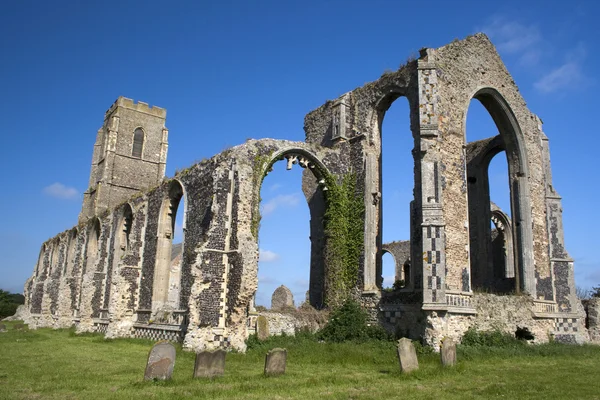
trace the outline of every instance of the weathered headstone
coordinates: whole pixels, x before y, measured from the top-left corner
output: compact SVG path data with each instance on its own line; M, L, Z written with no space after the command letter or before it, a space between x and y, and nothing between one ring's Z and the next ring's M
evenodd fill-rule
M5 332L6 330L6 326L4 324L0 324L0 332Z
M269 351L266 356L264 374L270 376L280 375L285 373L286 367L287 353L287 349L276 348Z
M222 376L224 373L226 352L222 349L218 349L214 351L203 351L196 354L194 373L194 378L212 378L218 376Z
M16 323L13 327L14 330L25 330L26 328L25 324L19 323L17 325Z
M260 340L266 340L269 336L269 328L268 321L266 317L262 315L259 315L257 319L257 338Z
M442 340L441 349L440 347L441 362L443 366L454 366L456 363L456 343L450 338L445 338Z
M418 361L415 348L411 340L407 338L402 338L398 340L397 351L401 371L404 373L408 373L414 370L418 370Z
M290 289L283 285L282 285L273 292L271 304L271 310L283 310L291 308L294 308L294 304L293 295Z
M175 363L176 355L175 347L170 342L163 341L155 344L149 353L144 378L146 380L167 380L171 379Z

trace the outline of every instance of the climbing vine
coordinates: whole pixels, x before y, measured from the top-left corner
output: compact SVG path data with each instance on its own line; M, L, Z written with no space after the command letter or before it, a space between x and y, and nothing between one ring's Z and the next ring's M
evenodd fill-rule
M254 207L252 211L251 226L251 232L254 238L258 240L258 236L261 218L260 209L260 205L261 199L260 192L264 178L265 178L267 165L272 160L272 151L265 154L256 154L253 161L253 169L252 182L254 190L255 190Z
M328 307L335 308L341 306L346 299L350 297L350 293L356 287L358 276L360 260L364 245L364 204L363 195L356 189L356 176L353 172L344 176L338 184L333 176L325 176L327 190L326 194L325 233L327 238L325 252L326 278L325 298Z

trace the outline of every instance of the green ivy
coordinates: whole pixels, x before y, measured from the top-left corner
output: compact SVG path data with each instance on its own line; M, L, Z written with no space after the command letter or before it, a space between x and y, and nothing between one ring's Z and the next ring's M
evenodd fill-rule
M364 245L364 196L356 187L356 176L353 172L344 176L339 183L331 176L325 176L326 185L328 189L326 194L325 228L326 240L325 255L326 275L325 280L326 284L325 293L326 305L331 308L338 308L349 298L352 291L357 284L360 260Z
M255 194L254 209L252 210L251 227L251 232L254 238L258 240L258 236L261 218L260 209L260 205L261 199L260 192L262 185L262 183L266 175L266 169L268 168L268 164L272 159L272 152L268 152L267 154L258 154L254 157L253 164L253 170L252 183L255 190Z

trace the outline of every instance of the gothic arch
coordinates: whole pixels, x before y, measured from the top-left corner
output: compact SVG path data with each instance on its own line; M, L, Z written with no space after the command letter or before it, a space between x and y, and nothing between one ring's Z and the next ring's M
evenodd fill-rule
M386 114L394 102L402 96L407 99L410 123L409 127L414 144L410 150L413 168L410 172L413 184L413 198L406 210L409 216L410 224L410 238L419 238L413 232L416 228L413 224L415 205L420 202L421 194L420 172L421 168L419 154L414 150L419 148L420 135L418 129L419 124L418 113L418 101L413 97L412 87L392 84L381 90L382 94L375 103L371 124L374 128L373 140L376 144L378 155L377 159L378 181L377 187L372 190L365 190L365 203L367 207L365 218L365 247L372 241L373 233L375 237L375 260L365 259L364 278L366 291L369 287L381 289L382 285L381 278L382 273L383 241L383 227L386 222L383 213L383 207L382 190L384 186L382 157L383 143L383 124ZM396 266L396 279L398 279L398 272L419 273L418 271L411 271L403 265L398 265L398 261L394 255ZM421 244L415 240L411 240L411 247L410 254L420 248ZM376 201L368 196L373 196L372 191L376 191L378 197ZM375 232L370 232L370 226L376 224L377 228ZM405 279L406 283L413 279ZM371 203L375 207L369 207ZM395 240L402 238L391 238Z
M528 180L529 176L527 154L523 133L511 108L505 99L495 88L485 87L478 89L470 98L464 113L463 128L463 137L466 138L466 121L468 107L472 99L477 99L486 108L493 120L499 132L498 139L494 138L492 145L488 146L480 156L480 168L485 168L485 174L492 158L503 149L506 153L509 174L511 210L513 233L514 262L517 267L516 280L516 290L528 292L535 297L535 280L533 254L533 239L530 194ZM482 223L489 223L489 218L481 218Z
M66 257L64 265L63 276L67 277L71 276L72 272L73 272L76 248L78 233L79 233L77 228L73 228L68 234L68 241L67 246Z
M308 150L297 147L293 147L280 150L274 153L266 164L262 172L265 177L272 169L274 164L281 160L287 163L286 167L289 171L293 165L298 165L305 170L302 182L303 189L308 205L310 216L310 235L311 247L309 289L309 303L316 308L321 308L325 305L326 299L325 295L326 289L324 251L326 240L324 222L326 207L326 197L324 193L328 191L327 178L331 176L327 168L318 158ZM260 198L261 182L254 197L259 202ZM259 204L253 209L258 210ZM255 239L258 240L258 231ZM310 174L315 178L311 179ZM306 171L310 171L309 175Z
M157 237L156 254L152 295L152 310L155 311L167 307L171 309L177 309L179 306L179 297L178 293L170 295L170 282L175 281L179 282L181 277L180 270L177 277L171 273L171 260L173 241L175 230L176 215L182 198L184 202L183 213L184 211L184 235L185 233L185 225L186 205L184 188L181 182L174 178L169 184L163 200L159 216Z

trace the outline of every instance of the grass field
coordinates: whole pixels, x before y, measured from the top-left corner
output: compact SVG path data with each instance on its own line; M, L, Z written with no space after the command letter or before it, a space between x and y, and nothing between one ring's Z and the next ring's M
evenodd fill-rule
M393 342L380 342L325 344L306 338L275 338L249 349L246 354L232 353L227 355L225 376L211 380L192 380L194 354L178 351L173 379L168 382L143 382L143 376L147 354L152 345L149 341L125 339L108 341L99 335L78 336L67 330L15 331L12 323L6 323L8 331L0 334L0 399L177 399L181 398L244 399L485 399L495 398L516 399L600 399L600 346L568 346L555 344L507 348L489 348L459 347L457 367L441 368L438 354L420 355L420 370L407 376L400 373ZM262 375L265 353L272 347L286 347L288 351L288 366L286 375L266 378Z

